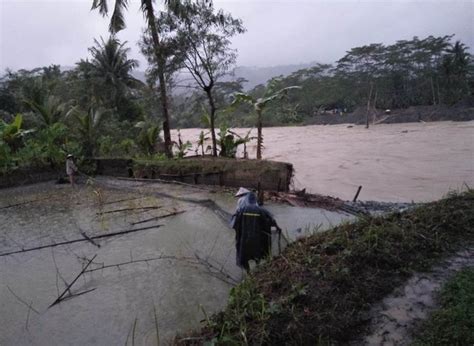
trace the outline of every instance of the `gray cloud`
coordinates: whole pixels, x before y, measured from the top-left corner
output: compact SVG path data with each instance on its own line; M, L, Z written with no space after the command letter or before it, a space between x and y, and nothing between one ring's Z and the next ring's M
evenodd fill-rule
M474 47L474 4L470 1L435 2L431 1L414 2L402 1L279 1L251 0L229 1L215 1L216 7L220 7L243 19L248 32L233 40L234 47L239 50L238 65L250 65L265 66L300 63L314 61L331 62L339 58L351 47L372 43L392 43L400 39L408 39L416 35L420 37L454 34L470 47ZM108 20L103 18L96 12L90 12L91 0L0 0L0 70L9 67L14 69L30 68L52 64L71 65L88 55L87 48L93 45L94 38L107 35ZM141 69L146 69L146 64L136 44L139 38L144 22L139 9L139 2L135 0L130 4L127 16L127 27L118 37L129 42L133 57L142 62Z

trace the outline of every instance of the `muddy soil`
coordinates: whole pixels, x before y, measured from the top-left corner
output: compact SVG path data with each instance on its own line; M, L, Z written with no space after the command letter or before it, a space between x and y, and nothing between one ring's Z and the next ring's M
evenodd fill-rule
M85 182L74 190L68 185L57 185L52 182L0 190L0 254L81 238L83 233L91 237L142 227L151 227L135 233L95 239L98 246L86 241L0 257L0 345L101 345L132 344L132 338L136 345L156 345L155 310L161 343L165 344L177 333L198 327L204 316L222 309L226 304L229 291L242 277L242 271L235 265L234 234L228 226L226 218L233 210L236 201L230 193L214 193L201 189L165 184L121 181L116 179L101 178ZM321 210L269 205L268 209L273 212L288 238L296 238L306 232L312 232L316 225L322 230L352 217L345 214ZM49 307L77 276L93 256L97 256L88 268L88 272L80 276L66 295L71 298ZM186 211L180 214L160 219L155 218L178 211Z
M370 334L362 341L355 344L383 345L408 345L412 339L413 333L416 333L416 328L422 320L428 319L429 315L437 306L436 296L442 286L457 272L464 268L474 266L474 248L470 248L459 252L429 273L418 273L408 280L404 286L396 289L394 293L387 297L379 304L373 308L370 314L373 318Z

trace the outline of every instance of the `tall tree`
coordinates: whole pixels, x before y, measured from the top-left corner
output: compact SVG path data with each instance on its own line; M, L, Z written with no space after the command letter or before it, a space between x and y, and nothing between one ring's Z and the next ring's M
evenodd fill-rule
M140 87L142 83L131 75L132 70L138 66L138 61L133 59L128 59L129 48L125 48L126 42L122 43L112 35L105 41L101 37L101 41L95 40L95 46L88 49L92 56L92 60L81 60L78 64L78 68L91 80L90 87L93 89L94 95L98 95L104 105L108 108L114 108L122 115L127 112L122 107L130 94L130 90L136 88Z
M469 94L469 76L472 58L468 51L468 47L459 41L455 41L454 45L449 45L446 49L446 53L441 64L441 72L445 78L446 92L446 103L453 103Z
M217 157L217 143L215 129L215 119L218 108L216 104L215 89L218 82L227 74L235 63L237 54L235 50L230 49L230 38L245 31L241 19L236 19L221 10L216 12L211 2L202 0L195 1L185 0L175 11L177 27L177 38L183 48L183 65L190 74L199 88L205 93L209 103L210 127L213 155Z
M165 152L168 157L172 157L172 144L170 130L170 117L169 113L168 100L164 70L159 70L158 72L160 99L162 108L164 140L165 144ZM161 46L159 34L156 27L154 4L154 0L141 0L141 4L140 8L144 15L148 30L152 38L153 48L157 61L161 61L162 57L160 53ZM114 9L110 20L109 31L112 33L117 33L125 28L124 12L127 8L128 4L128 0L115 0ZM104 16L109 14L108 0L93 0L92 9L98 9L100 13ZM169 5L175 2L171 0L168 0L164 2Z

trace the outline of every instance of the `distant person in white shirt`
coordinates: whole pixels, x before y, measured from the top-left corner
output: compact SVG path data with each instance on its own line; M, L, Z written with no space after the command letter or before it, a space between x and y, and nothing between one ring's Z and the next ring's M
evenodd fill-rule
M78 169L74 161L74 157L72 154L68 154L67 156L66 163L66 172L69 177L70 182L72 187L76 186L75 185L75 175L77 174L78 170Z

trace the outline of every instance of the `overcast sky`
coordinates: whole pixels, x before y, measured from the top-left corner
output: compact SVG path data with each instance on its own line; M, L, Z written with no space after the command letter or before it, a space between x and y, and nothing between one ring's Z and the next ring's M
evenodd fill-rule
M401 39L409 39L416 35L422 38L430 35L439 36L452 34L470 47L474 47L474 1L404 1L400 0L376 1L264 0L215 0L215 8L222 8L243 20L247 32L233 40L233 46L239 51L238 64L249 66L267 66L313 62L332 62L343 56L351 47L372 43L391 43ZM91 0L0 0L0 72L8 67L14 69L35 67L56 64L72 66L79 60L88 56L87 48L93 45L94 38L107 36L108 20L101 17L98 12L90 12ZM119 36L132 50L131 56L141 62L140 70L146 70L146 64L137 46L144 22L139 9L139 0L132 0L126 17L127 27Z

